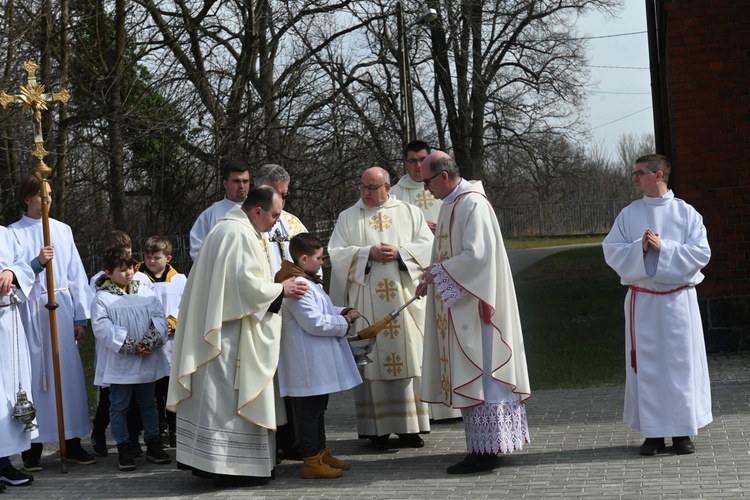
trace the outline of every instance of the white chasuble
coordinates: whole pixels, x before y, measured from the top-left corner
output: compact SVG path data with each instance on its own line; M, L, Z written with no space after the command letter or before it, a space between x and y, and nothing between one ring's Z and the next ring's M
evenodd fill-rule
M65 430L65 438L69 439L90 434L89 409L82 363L74 333L75 321L87 321L90 317L90 307L94 297L69 226L54 219L49 219L51 243L54 247L54 257L52 261L54 276L58 344ZM33 394L39 428L39 438L32 440L36 443L57 442L59 438L49 315L47 305L47 292L46 269L36 276L33 288L20 308L31 354ZM8 227L23 251L25 261L30 264L44 246L42 220L24 216L20 220Z
M692 206L675 197L671 190L661 197L643 197L622 210L603 243L605 260L620 276L622 284L630 287L625 299L626 339L626 381L623 421L640 432L644 437L696 436L698 430L712 421L710 384L702 325L695 287L704 280L701 269L707 265L711 254L702 217ZM658 234L661 241L661 250L651 249L644 254L641 241L647 228Z
M423 182L417 182L411 179L408 175L404 175L390 191L390 194L396 198L418 207L423 213L427 222L432 223L436 223L439 214L442 201L435 198L429 190L425 189Z
M486 393L502 393L509 389L521 402L531 396L521 327L511 272L497 219L479 181L471 184L450 203L443 203L436 230L432 261L440 263L452 282L459 286L455 293L462 296L449 306L444 299L449 293L435 285L431 286L426 297L428 301L425 329L426 333L422 385L422 400L434 403L441 403L454 408L469 408L495 398ZM492 339L483 339L488 334Z
M340 214L329 244L329 252L332 264L331 297L333 303L356 308L372 323L382 319L412 298L424 268L428 263L432 235L420 210L413 206L390 197L382 206L369 208L360 201ZM420 300L410 305L378 334L375 348L369 356L373 362L365 366L364 378L369 380L393 381L421 376L424 315L424 301ZM402 270L398 261L383 263L369 260L371 246L387 243L398 247ZM363 318L355 322L355 332L369 326Z

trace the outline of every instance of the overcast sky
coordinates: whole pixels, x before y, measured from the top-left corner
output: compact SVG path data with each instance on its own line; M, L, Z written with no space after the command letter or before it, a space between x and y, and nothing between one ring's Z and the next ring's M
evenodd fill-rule
M625 6L618 18L595 15L582 18L579 24L579 33L583 36L608 38L595 38L588 41L588 52L591 75L588 98L588 121L594 141L603 143L610 156L614 155L617 142L621 135L630 132L640 135L653 132L653 124L648 63L648 47L646 29L645 4L644 0L624 0ZM636 32L642 33L624 36L610 36ZM645 68L641 69L625 69L621 68Z

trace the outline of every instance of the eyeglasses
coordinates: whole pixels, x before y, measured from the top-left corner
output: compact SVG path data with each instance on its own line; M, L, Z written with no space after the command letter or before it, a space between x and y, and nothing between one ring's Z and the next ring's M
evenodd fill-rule
M424 186L427 188L429 188L429 184L431 181L432 180L442 174L445 171L441 171L428 178L424 179L423 180Z
M286 200L291 194L291 192L285 192L283 193L279 193L280 197L284 200Z
M419 163L423 163L427 157L423 156L424 157L416 158L411 158L406 160L406 164L413 166L417 165Z
M636 170L631 173L631 177L635 177L639 178L645 175L650 174L654 174L658 171L642 170Z
M367 191L372 192L376 191L385 185L387 183L383 183L381 184L376 186L370 185L359 184L359 187L360 191Z

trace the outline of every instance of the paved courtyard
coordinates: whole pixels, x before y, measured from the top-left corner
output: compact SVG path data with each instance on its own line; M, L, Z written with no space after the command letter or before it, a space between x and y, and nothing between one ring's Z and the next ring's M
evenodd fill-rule
M92 499L163 498L176 499L302 498L442 499L595 498L599 499L662 498L697 498L732 499L750 496L750 354L711 356L714 422L702 430L696 441L697 454L677 456L669 446L666 454L643 458L637 453L642 437L621 423L623 386L584 389L536 391L527 405L532 441L522 452L502 457L500 467L490 473L462 476L445 475L445 468L463 458L465 450L461 421L435 424L422 449L375 450L356 438L352 393L333 395L327 414L329 444L355 465L340 478L331 480L304 480L299 477L301 462L284 461L276 468L276 479L266 486L253 488L215 489L210 481L199 479L170 465L155 465L137 458L137 470L127 473L118 472L115 443L110 442L112 453L88 467L69 462L68 473L62 476L57 451L48 447L43 458L44 470L35 474L33 486L8 488L2 498L49 499ZM12 458L16 465L21 464L18 456Z

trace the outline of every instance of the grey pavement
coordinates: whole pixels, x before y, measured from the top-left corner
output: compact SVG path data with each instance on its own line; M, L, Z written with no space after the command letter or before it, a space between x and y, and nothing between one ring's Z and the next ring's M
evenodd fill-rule
M423 449L376 450L357 439L352 392L333 394L327 413L328 444L337 450L336 454L353 462L353 467L337 480L305 480L300 477L301 462L284 461L276 468L276 479L261 488L214 489L211 482L176 469L174 465L155 465L138 458L135 472L118 472L114 443L109 441L111 454L86 467L69 462L67 474L61 475L58 454L52 450L44 450L43 471L35 473L35 482L29 487L9 487L1 498L60 499L112 498L226 499L245 498L369 498L376 499L479 498L508 499L578 498L589 499L672 498L740 498L750 495L750 353L711 356L709 360L712 383L714 421L696 436L697 454L676 456L672 451L652 457L639 456L640 434L621 423L623 386L614 386L579 389L535 391L526 405L532 441L522 451L501 457L501 465L492 472L473 475L446 475L445 468L465 457L465 445L462 422L435 423ZM12 461L19 466L18 455Z

